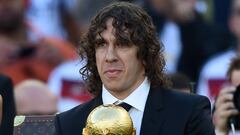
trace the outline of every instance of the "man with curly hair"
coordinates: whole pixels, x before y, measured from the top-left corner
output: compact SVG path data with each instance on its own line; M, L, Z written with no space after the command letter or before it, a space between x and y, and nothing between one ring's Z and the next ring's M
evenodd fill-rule
M60 135L80 135L85 126L87 117L92 110L96 107L103 104L115 104L126 103L132 107L128 112L132 119L137 135L214 135L214 129L212 125L210 113L210 102L205 98L200 96L184 94L179 92L168 90L169 83L164 72L165 61L163 55L163 45L159 43L155 28L149 15L141 8L132 4L124 2L117 2L104 8L95 16L90 25L88 32L81 38L79 53L81 57L87 61L86 64L80 71L88 85L89 91L96 96L94 99L86 103L76 107L66 112L57 115L55 121L56 132Z

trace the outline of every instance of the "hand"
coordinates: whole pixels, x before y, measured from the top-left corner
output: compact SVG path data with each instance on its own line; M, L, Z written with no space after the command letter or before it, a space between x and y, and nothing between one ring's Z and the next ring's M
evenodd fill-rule
M237 115L238 114L238 110L235 107L233 101L233 93L235 92L236 88L232 86L228 86L228 87L223 88L220 92L216 100L215 105L215 109L216 109L213 115L213 122L217 130L226 134L228 131L228 121L229 117L233 115Z

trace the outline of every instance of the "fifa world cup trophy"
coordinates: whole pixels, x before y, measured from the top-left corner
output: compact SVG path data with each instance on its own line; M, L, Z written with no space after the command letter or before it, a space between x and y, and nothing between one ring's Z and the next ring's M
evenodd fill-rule
M127 111L123 108L119 106L113 105L103 105L96 107L89 115L87 119L86 126L83 130L83 131L82 135L136 135L136 131L134 127L133 129L133 124L132 120Z

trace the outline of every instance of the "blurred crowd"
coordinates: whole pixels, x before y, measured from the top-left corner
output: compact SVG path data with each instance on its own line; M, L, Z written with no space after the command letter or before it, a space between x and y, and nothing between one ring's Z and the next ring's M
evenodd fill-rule
M53 114L57 112L62 112L91 99L93 97L87 92L87 88L78 70L84 65L85 60L80 60L77 53L78 41L87 28L93 16L103 7L111 3L120 0L0 0L0 73L9 77L13 80L17 114ZM214 107L215 100L219 93L225 93L220 89L226 89L231 83L227 74L232 58L239 57L240 43L240 0L125 0L142 6L149 14L152 18L158 32L159 41L164 44L164 51L166 62L166 71L172 81L172 87L177 90L203 95L208 97ZM240 84L240 74L237 74L238 80L234 85L235 87ZM217 102L216 111L219 115L219 107L222 102ZM217 122L217 125L223 126ZM221 99L220 95L217 99Z

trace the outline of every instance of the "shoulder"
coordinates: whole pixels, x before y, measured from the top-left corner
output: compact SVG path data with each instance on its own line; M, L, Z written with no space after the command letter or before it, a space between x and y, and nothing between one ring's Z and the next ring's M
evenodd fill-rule
M0 94L3 94L4 98L6 98L6 96L9 97L6 95L12 95L13 93L13 85L12 80L8 77L4 75L0 74Z
M8 82L11 82L11 79L8 77L4 75L0 74L0 84Z
M89 114L95 106L94 107L96 98L91 100L92 101L87 102L67 111L56 115L55 119L54 121L57 134L62 135L73 134L81 132L81 130L85 127L85 123L87 118Z
M192 106L199 103L200 102L204 102L210 105L210 103L207 97L199 95L189 93L185 93L173 90L168 89L164 89L163 87L162 92L163 98L167 101L174 102L172 103L182 104L184 106Z
M181 119L183 121L185 121L186 131L185 131L187 135L195 133L208 135L209 134L213 135L214 131L214 128L212 123L211 112L211 105L209 100L207 97L194 94L190 94L164 89L162 90L164 101L164 106L166 106L167 110L171 110L172 111L168 111L175 120L177 119ZM178 113L178 117L176 117L174 117L174 113ZM180 115L182 117L180 118L179 117Z
M160 89L154 91L156 91L153 95L158 95L160 94L162 99L160 99L164 107L164 108L168 108L170 110L178 110L179 115L180 114L191 115L192 112L196 112L196 110L206 110L210 115L211 109L211 105L209 100L207 97L194 94L185 93L177 91L164 88L160 88ZM155 103L157 99L158 101L157 96L156 96L155 101ZM158 92L159 94L157 94Z
M2 96L3 104L2 103L3 109L3 115L2 124L0 128L0 134L3 133L7 134L11 134L11 131L13 131L13 124L14 118L16 114L14 99L13 94L13 85L11 79L9 77L2 75L0 75L0 95Z
M83 104L77 106L67 111L60 113L56 115L61 121L66 121L70 120L70 121L75 119L79 117L80 118L81 118L85 115L83 114L86 114L91 111L91 109L93 105L94 99L90 101Z

